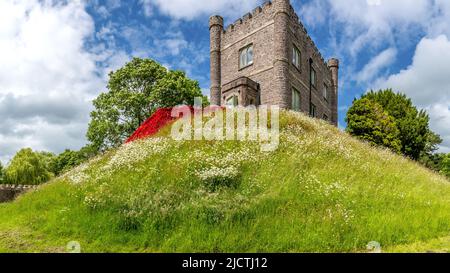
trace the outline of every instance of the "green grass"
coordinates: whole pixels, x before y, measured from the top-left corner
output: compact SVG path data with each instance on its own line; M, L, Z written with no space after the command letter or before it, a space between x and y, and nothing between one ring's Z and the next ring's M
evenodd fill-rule
M261 153L257 142L176 142L166 137L169 127L159 137L137 142L112 151L21 197L13 203L0 205L0 252L64 252L69 241L79 241L84 252L364 252L369 241L378 241L384 251L397 252L448 251L450 231L450 181L405 158L361 142L320 121L290 112L283 112L281 116L281 140L279 149L271 153Z
M430 241L412 243L405 245L400 245L391 247L386 249L387 252L408 253L450 253L450 236L445 237L429 240Z

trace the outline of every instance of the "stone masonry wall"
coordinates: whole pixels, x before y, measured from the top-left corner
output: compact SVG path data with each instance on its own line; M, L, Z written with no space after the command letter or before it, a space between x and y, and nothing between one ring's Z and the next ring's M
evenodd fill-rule
M274 90L273 81L267 80L273 77L273 64L274 54L273 50L274 44L274 10L271 4L267 3L262 6L257 8L226 28L222 36L221 49L221 62L222 66L221 70L222 86L240 77L245 76L260 84L261 90ZM241 49L253 43L254 56L253 65L239 70L239 53ZM261 103L266 104L271 102L270 92L261 92Z
M22 194L32 189L36 189L36 186L32 186L12 185L0 185L0 203L8 202L12 201L17 197Z
M331 105L332 99L332 77L330 69L304 27L299 20L293 9L291 9L291 13L289 25L289 58L290 62L289 71L289 80L292 86L300 92L301 100L301 110L306 113L309 113L309 89L310 75L309 58L312 58L313 62L313 68L316 72L317 78L315 87L312 87L312 102L317 108L316 117L321 118L325 115L331 120L333 114ZM301 65L299 69L292 64L293 44L297 47L301 53ZM323 92L324 85L328 85L328 97L324 99ZM292 105L292 91L290 95Z
M323 118L325 114L331 122L337 125L337 94L338 60L333 59L328 62L334 65L331 69L308 34L288 0L275 0L265 3L227 27L222 32L220 39L220 59L213 63L220 63L220 87L240 77L247 77L260 84L261 96L261 104L277 104L284 108L290 108L292 104L292 86L300 92L301 100L301 110L307 113L309 112L309 87L310 77L309 58L313 59L313 66L317 76L317 84L312 89L312 102L316 107L316 117ZM253 43L253 65L242 69L239 68L239 50ZM301 66L299 70L292 63L293 45L301 51ZM323 93L324 83L328 88L328 97L324 98ZM217 45L211 44L212 50Z

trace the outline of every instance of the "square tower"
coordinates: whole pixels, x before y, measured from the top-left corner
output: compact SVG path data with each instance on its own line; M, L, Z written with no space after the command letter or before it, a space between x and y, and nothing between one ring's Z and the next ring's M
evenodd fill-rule
M333 58L326 62L300 21L289 0L273 0L263 4L225 28L223 18L217 15L210 17L211 91L211 104L216 105L278 105L282 108L305 112L315 117L325 119L336 125L338 121L337 105L338 101L338 81L339 61Z

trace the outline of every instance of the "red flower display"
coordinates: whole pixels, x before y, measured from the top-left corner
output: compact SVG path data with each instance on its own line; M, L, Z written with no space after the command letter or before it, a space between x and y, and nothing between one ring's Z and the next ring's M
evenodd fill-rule
M180 118L175 118L171 116L171 111L172 113L173 108L160 108L137 129L126 141L125 143L132 142L139 139L143 139L154 135L158 133L162 128L166 126L170 123ZM223 109L225 108L215 106L211 106L204 109L204 112L214 111L218 109ZM193 107L189 107L192 115L194 111Z
M132 142L136 140L146 138L150 136L155 135L160 130L171 122L175 120L176 118L171 117L171 113L173 108L160 108L137 129L128 139L126 143Z

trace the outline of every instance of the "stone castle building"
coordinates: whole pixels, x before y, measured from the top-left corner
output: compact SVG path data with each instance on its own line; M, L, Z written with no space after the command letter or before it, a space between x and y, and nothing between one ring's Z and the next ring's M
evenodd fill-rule
M211 79L211 104L216 105L278 105L282 108L306 112L315 117L325 119L336 125L338 120L337 104L338 100L338 80L339 60L331 59L326 62L305 29L291 5L289 0L275 0L265 3L224 29L224 19L220 16L211 16L209 24L210 29Z

